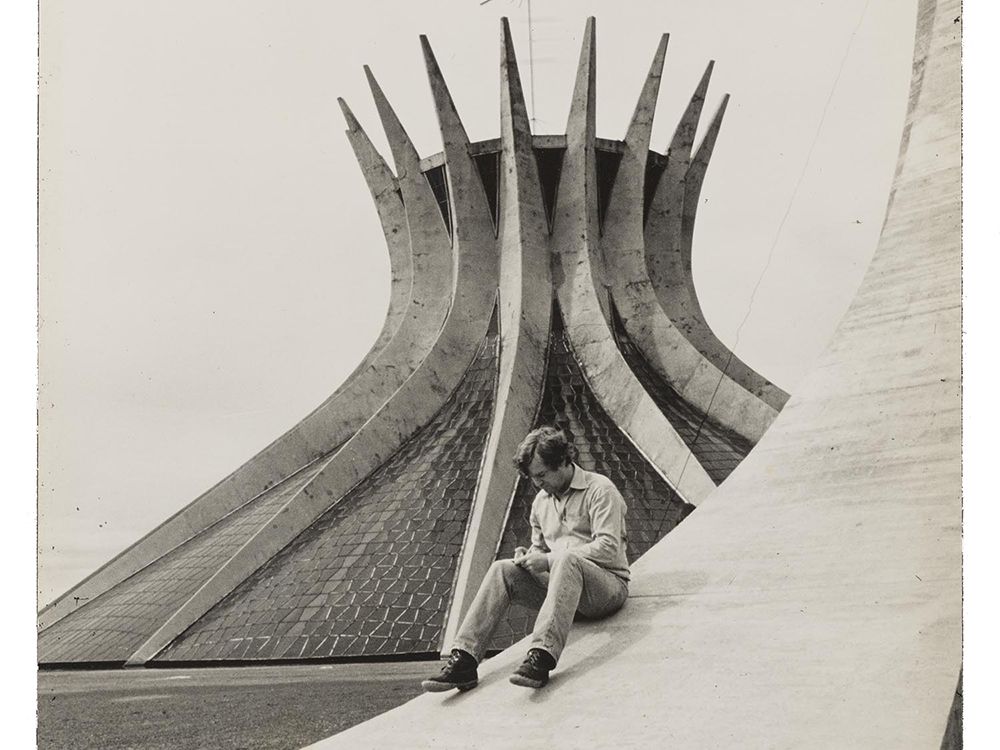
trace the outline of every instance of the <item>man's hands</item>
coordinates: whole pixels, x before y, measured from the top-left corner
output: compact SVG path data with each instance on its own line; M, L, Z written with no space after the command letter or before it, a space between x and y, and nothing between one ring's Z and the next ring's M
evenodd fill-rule
M525 547L517 547L514 551L513 562L520 567L528 571L537 578L548 572L549 568L548 557L545 553L535 551L530 553Z

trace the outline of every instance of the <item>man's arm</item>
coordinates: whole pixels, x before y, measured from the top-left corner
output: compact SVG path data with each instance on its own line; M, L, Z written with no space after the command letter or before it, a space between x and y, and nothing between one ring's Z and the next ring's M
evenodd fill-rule
M624 539L624 501L618 490L612 484L598 489L587 508L590 517L592 541L572 548L573 552L603 567L607 567L617 562L618 551Z
M540 523L537 517L535 503L533 503L529 518L531 526L531 547L526 550L522 547L515 549L514 562L521 567L527 570L544 584L547 583L549 563L548 554L550 550L544 538Z
M545 540L536 512L535 504L533 502L529 517L531 529L531 544L527 552L529 553L533 552L548 553L550 549Z

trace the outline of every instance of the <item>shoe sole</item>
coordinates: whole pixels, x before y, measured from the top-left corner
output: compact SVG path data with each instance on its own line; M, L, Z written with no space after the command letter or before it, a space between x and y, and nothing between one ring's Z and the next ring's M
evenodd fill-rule
M424 680L421 684L424 691L434 693L446 692L451 690L456 689L460 692L468 691L477 686L479 680L474 680L462 683L444 683L433 680Z
M548 680L535 679L519 674L514 674L510 676L509 680L512 684L524 687L537 689L542 687L547 684Z

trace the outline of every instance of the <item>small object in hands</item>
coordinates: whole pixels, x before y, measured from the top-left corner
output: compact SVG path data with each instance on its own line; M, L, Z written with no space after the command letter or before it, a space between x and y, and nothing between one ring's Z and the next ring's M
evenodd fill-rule
M519 564L521 560L528 552L527 548L519 546L514 549L513 558L514 564Z

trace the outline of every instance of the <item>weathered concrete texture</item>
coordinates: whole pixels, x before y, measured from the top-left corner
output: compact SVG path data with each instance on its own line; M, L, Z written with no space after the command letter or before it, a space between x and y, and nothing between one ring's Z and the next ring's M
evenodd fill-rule
M438 648L457 561L466 531L470 498L475 491L491 419L496 383L497 333L491 332L480 346L476 359L456 390L435 417L385 463L336 503L155 658L156 664L198 661L301 659L435 652Z
M410 245L405 211L398 183L388 166L354 116L347 104L341 97L337 99L348 125L347 136L360 166L376 207L385 238L390 258L390 298L385 320L374 345L334 394L336 396L377 358L395 334L404 316L412 295L413 267L410 257Z
M617 348L610 330L602 296L605 287L604 270L599 258L598 208L595 151L596 59L594 18L587 21L578 72L567 125L566 147L550 244L556 293L565 316L569 337L589 384L608 413L686 501L696 505L714 489L715 484L697 461L689 461L689 449L637 380Z
M706 136L692 161L694 139L715 62L709 64L674 133L665 158L665 165L649 201L644 236L645 267L648 273L648 282L635 272L630 272L644 286L649 283L661 306L675 328L709 361L727 376L775 410L780 410L788 398L787 394L740 360L714 333L701 310L694 283L691 260L694 220L701 188L721 120L721 111L714 118L710 137ZM643 348L652 352L650 344L646 343Z
M646 269L643 223L645 186L651 129L666 46L665 36L661 41L628 129L599 245L608 250L590 261L596 266L603 266L605 278L628 334L644 353L647 362L689 402L716 421L755 443L777 415L777 411L716 367L679 331L660 305ZM605 319L610 322L610 312L604 304ZM675 190L683 192L684 186L672 186ZM711 147L703 147L700 153L709 151ZM712 125L717 130L718 118Z
M39 615L39 627L44 628L75 610L77 602L96 597L276 485L309 464L325 458L355 432L387 400L420 363L430 349L447 313L451 290L452 252L447 234L440 229L430 240L419 233L412 248L402 196L410 194L411 210L431 191L419 171L399 184L346 105L340 101L348 127L348 136L374 199L389 249L392 278L390 303L380 336L358 367L334 393L295 426L232 473L72 589L45 607ZM400 126L394 131L405 160L407 139Z
M251 538L128 660L134 665L150 659L295 538L333 504L387 460L437 413L461 381L487 331L493 310L498 270L492 232L489 242L455 243L456 262L451 293L452 304L441 328L421 329L420 336L435 335L434 346L415 370L385 403L350 437L304 490L293 497L270 523ZM432 255L447 237L436 201L420 170L417 153L369 70L365 69L392 148L407 215L414 265L422 255ZM391 344L375 363L376 367L387 354ZM360 376L349 389L361 382Z
M428 695L311 747L389 747L402 741L411 748L506 747L530 742L544 747L940 748L945 738L961 667L960 341L960 29L958 0L922 0L919 11L912 94L893 198L877 251L854 302L820 361L751 455L703 506L635 566L632 595L624 610L608 621L579 626L549 687L536 692L510 686L505 678L522 656L517 647L486 663L478 689L461 695Z
M531 429L540 398L545 374L545 356L550 320L551 282L546 244L548 232L531 133L509 25L504 18L501 37L501 140L499 230L500 264L499 290L501 353L495 415L489 435L481 480L473 501L469 531L462 553L442 647L447 648L493 559L504 528L504 521L518 477L511 459L521 438Z

